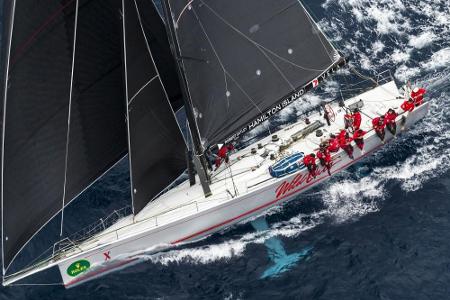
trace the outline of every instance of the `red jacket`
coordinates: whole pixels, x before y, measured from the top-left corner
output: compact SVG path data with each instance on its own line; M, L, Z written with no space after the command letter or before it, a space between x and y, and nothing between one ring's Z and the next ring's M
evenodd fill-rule
M395 121L398 115L396 112L392 113L387 112L385 115L385 120L387 124L395 123Z
M363 130L359 129L355 131L353 135L353 139L355 140L358 139L362 139L363 137L367 132Z
M234 146L232 145L224 145L218 150L218 154L217 155L221 158L226 158L228 151L230 151L234 149Z
M413 102L405 101L404 102L401 106L401 107L405 112L408 111L410 112L414 110L414 104Z
M318 150L320 151L317 151L316 155L318 159L323 160L327 163L331 162L331 156L329 151L328 150L328 149L323 150L325 151Z
M340 147L344 147L350 144L353 139L350 137L346 137L345 135L342 137L340 137L339 142Z
M380 117L377 117L372 120L373 129L374 128L376 130L383 130L385 128L386 124L386 120L384 119L382 123L380 124L379 125Z
M316 159L310 155L306 155L303 159L303 162L305 166L311 165L315 165L316 163L315 164Z
M329 141L328 151L333 152L337 152L339 149L340 148L338 139L336 138L331 138Z
M354 113L353 114L353 128L355 129L359 129L359 128L361 124L361 118L362 120L360 112L356 112Z
M423 97L426 92L426 90L422 88L419 88L417 92L412 91L411 93L411 97L414 101L415 106L418 106L422 104L423 102Z

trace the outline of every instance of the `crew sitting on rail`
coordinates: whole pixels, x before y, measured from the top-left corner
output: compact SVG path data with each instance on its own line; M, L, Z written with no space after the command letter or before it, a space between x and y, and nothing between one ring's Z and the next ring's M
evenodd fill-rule
M423 97L426 92L427 91L423 88L419 88L418 87L414 88L410 95L410 96L413 100L414 104L416 107L421 105L423 102Z
M356 129L353 135L353 139L355 142L355 143L360 150L363 151L364 145L364 136L367 132L361 129Z
M382 143L384 143L385 133L386 121L384 115L380 115L382 116L377 117L372 120L372 125L378 137L381 139Z
M391 108L386 112L385 116L385 120L387 129L391 132L391 134L395 136L396 134L396 119L398 115L395 111L395 110Z
M339 135L339 144L342 149L346 152L349 157L349 158L354 159L353 154L353 146L351 145L352 139L347 131L344 130L343 129Z
M353 123L354 121L352 113L350 111L346 111L348 112L344 115L344 125L345 129L347 129L353 126Z
M230 162L229 161L229 152L233 150L234 148L235 147L231 144L223 144L218 151L217 156L218 156L215 161L216 169L219 168L223 160L226 163Z
M402 105L401 106L402 109L406 112L411 112L413 111L415 106L414 105L414 100L411 98L407 99L409 100L404 101Z
M307 155L303 158L303 162L309 172L309 174L315 178L316 176L317 165L316 164L316 157L314 153L310 153L312 154Z
M339 145L339 141L334 134L330 134L330 138L328 142L328 150L333 153L339 151L340 147Z
M353 116L353 122L352 126L354 131L358 130L360 127L362 119L361 114L358 108L354 108L352 116Z
M321 145L321 146L317 152L317 157L319 160L321 165L326 167L327 169L328 174L331 176L331 174L330 170L332 166L331 154L326 145Z

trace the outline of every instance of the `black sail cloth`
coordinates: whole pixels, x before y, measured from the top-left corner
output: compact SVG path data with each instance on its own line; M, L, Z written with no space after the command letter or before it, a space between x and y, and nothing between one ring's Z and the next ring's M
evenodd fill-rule
M94 180L126 154L127 148L124 95L122 69L122 48L121 37L120 0L91 1L85 0L55 0L47 1L21 0L16 2L9 63L9 75L5 101L5 116L2 207L3 217L3 264L6 269L15 256L34 234L68 203ZM75 17L78 3L77 40L74 49ZM73 87L71 96L72 67L73 71ZM73 51L76 55L72 65ZM71 113L68 127L69 109Z
M185 70L200 133L208 144L219 143L243 127L251 120L266 113L273 105L321 75L339 60L339 56L304 9L299 0L233 0L227 1L211 0L178 1L169 0L180 46Z
M186 168L185 155L186 146L170 105L169 100L152 56L150 40L152 38L145 29L143 21L148 13L155 9L150 1L123 0L124 22L124 28L126 80L128 99L129 151L134 214L136 214L166 187L180 176Z

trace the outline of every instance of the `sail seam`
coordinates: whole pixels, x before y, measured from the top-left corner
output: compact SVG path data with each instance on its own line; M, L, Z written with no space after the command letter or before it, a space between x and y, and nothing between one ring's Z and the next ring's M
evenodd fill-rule
M140 26L145 42L148 53L151 59L159 80L162 88L164 92L165 97L169 107L174 117L181 134L186 145L187 148L188 144L181 128L175 113L169 100L168 94L162 81L160 76L159 71L156 65L146 36L142 22L140 13L136 0L134 0L137 15Z
M128 89L128 84L127 63L126 40L126 35L125 28L126 30L125 19L125 7L124 0L122 0L122 20L123 40L124 62L125 88L126 112L127 134L128 150L129 167L129 171L132 175L131 152L130 132L129 115L129 108L128 104L129 100ZM134 204L134 194L133 179L130 174L130 188L132 204L132 211L134 216L135 211Z
M138 96L142 90L156 78L160 76L158 74L153 77L146 83L132 96L128 102L128 105L131 105L132 101L137 97L135 96Z
M6 69L5 74L4 98L3 113L2 136L2 151L1 158L2 162L1 171L1 204L2 226L1 230L2 244L2 273L4 277L7 269L12 262L12 260L5 268L4 251L4 245L5 241L4 232L4 204L3 200L4 196L4 160L5 138L6 118L7 96L8 84L9 70L11 49L13 30L14 24L15 12L16 0L13 0L12 7L12 12L10 29L9 36L7 55Z
M77 26L78 20L78 14L79 2L80 1L76 0L74 28L74 32L72 60L71 79L70 83L69 100L67 123L66 143L65 154L64 179L63 191L62 204L61 216L60 237L63 233L64 209L64 205L66 197L67 187L67 173L69 152L70 134L71 111L73 88L74 70L76 51Z

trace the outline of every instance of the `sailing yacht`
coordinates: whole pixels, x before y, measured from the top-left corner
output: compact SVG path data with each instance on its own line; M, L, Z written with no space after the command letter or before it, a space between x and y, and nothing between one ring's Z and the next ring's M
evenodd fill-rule
M71 287L138 262L141 255L154 253L201 239L292 199L301 202L300 194L363 159L396 138L387 130L383 142L372 129L372 119L385 114L390 107L399 114L395 121L399 134L407 130L427 114L429 106L426 102L405 113L400 107L408 96L407 89L401 90L390 76L374 81L374 87L354 97L329 102L289 125L232 151L227 161L210 170L205 150L221 143L234 143L293 103L302 103L304 95L322 84L329 76L346 66L347 61L330 42L299 0L230 0L162 0L162 12L149 0L75 0L40 3L32 0L4 2L7 19L3 29L7 38L2 51L4 59L4 87L1 184L3 285L10 285L51 268L59 269L64 286ZM64 208L126 155L129 161L131 210L117 211L75 234L64 234ZM352 157L342 150L332 154L330 170L320 165L314 175L303 165L301 158L318 150L320 144L344 128L344 114L356 107L362 114L361 128L366 132L362 151L356 146ZM11 267L18 256L44 226L56 216L61 216L61 240L50 246L50 252L18 270ZM181 108L185 110L187 127L176 115Z

